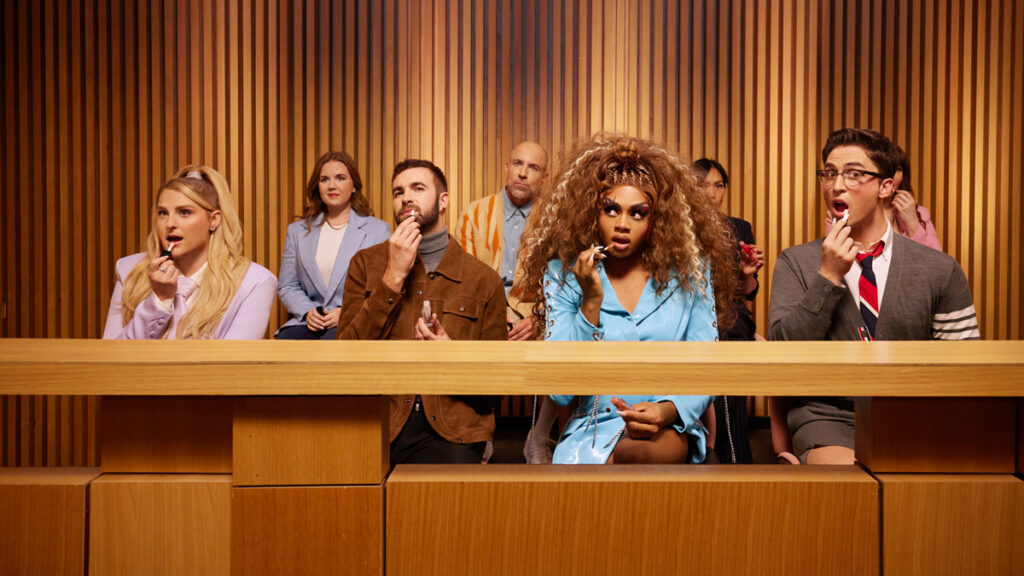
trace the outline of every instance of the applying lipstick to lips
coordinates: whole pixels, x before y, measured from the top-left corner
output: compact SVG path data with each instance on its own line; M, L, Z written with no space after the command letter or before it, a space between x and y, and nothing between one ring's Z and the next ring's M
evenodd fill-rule
M190 338L257 339L265 334L277 281L270 272L244 257L240 224L225 179L209 167L186 166L159 189L156 196L153 224L147 243L147 251L120 259L116 265L117 278L104 332L104 338L135 339Z
M723 315L730 316L736 282L733 266L735 246L721 231L721 222L702 194L689 167L656 144L627 136L603 135L577 146L553 187L554 192L541 198L534 210L540 223L522 241L531 248L522 263L525 300L540 303L535 312L548 340L579 341L706 341L717 339L716 297L722 289ZM676 463L704 461L706 439L700 419L712 400L709 396L641 394L624 397L605 395L575 397L579 405L554 451L553 463ZM551 396L555 403L566 407L574 396Z

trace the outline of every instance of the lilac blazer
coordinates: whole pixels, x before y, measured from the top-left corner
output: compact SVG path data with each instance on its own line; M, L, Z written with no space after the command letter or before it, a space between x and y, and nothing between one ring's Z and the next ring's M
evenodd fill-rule
M255 263L252 263L212 339L245 340L261 340L266 332L277 286L277 280L269 270ZM159 339L166 329L168 339L175 339L179 320L187 309L178 310L178 314L166 311L157 304L152 297L145 298L138 306L133 317L127 325L123 325L122 314L122 293L124 279L140 260L149 257L147 253L137 253L119 260L115 266L117 281L111 300L104 332L103 339ZM182 291L188 289L192 282L184 277L179 277L179 293L175 298L175 307L184 306Z

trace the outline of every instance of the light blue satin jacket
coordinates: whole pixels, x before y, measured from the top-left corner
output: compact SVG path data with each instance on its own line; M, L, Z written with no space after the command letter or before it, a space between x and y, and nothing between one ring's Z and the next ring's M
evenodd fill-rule
M622 307L601 263L597 264L604 294L598 326L592 325L581 312L582 291L570 269L562 282L562 262L556 259L549 262L544 281L546 309L546 340L569 341L717 341L717 322L709 271L705 273L706 288L692 285L685 291L675 276L658 295L653 279L649 280L632 314ZM626 425L610 401L611 395L582 397L554 452L553 463L606 463ZM690 461L695 463L704 461L706 452L704 427L699 418L714 399L710 396L652 395L648 396L619 396L628 403L671 401L675 406L680 417L675 426L676 432L692 435ZM574 396L550 396L556 403L563 406L570 403ZM597 402L596 417L593 413L595 398Z
M360 250L387 241L391 233L390 226L382 220L369 216L362 216L352 209L349 219L349 224L339 248L329 284L325 284L316 260L316 256L323 215L314 216L308 231L304 220L294 222L288 226L280 268L278 283L278 296L288 311L289 319L280 328L302 324L304 315L310 310L322 305L328 310L341 306L344 286L350 260Z

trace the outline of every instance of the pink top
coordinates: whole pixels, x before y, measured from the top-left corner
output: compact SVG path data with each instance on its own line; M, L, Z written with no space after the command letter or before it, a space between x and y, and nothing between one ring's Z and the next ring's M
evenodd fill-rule
M917 229L913 235L907 234L906 227L900 218L899 213L894 211L894 218L901 234L910 238L918 243L942 252L942 246L940 242L935 228L930 218L930 214L927 208L919 205L917 209L919 220Z

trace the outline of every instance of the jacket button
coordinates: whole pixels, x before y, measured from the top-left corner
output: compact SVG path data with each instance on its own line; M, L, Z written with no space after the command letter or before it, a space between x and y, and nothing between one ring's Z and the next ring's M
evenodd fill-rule
M422 295L422 291L421 290L417 290L416 295L420 296Z
M405 402L407 403L411 403L412 400L410 399L406 399Z
M460 306L460 309L459 307L460 312L465 312L465 308L464 306Z
M436 417L435 416L431 416L431 421L436 421Z
M460 436L457 440L458 443L463 443L463 440Z
M606 413L610 413L611 412L611 408L610 407L606 407Z
M436 273L434 272L429 273L429 279L434 279L436 275Z
M391 304L395 303L394 302L393 296L388 298L388 303Z

